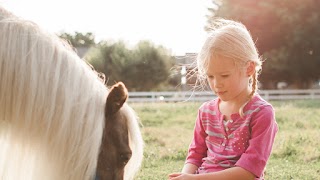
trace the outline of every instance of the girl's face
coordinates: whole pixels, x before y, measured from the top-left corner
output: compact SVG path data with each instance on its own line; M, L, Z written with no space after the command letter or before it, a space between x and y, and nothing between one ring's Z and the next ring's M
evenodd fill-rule
M210 60L208 66L207 75L207 79L212 90L222 101L236 101L246 97L250 94L249 81L249 76L252 75L249 70L253 63L248 63L249 65L243 68L237 67L232 59L221 56L216 56Z

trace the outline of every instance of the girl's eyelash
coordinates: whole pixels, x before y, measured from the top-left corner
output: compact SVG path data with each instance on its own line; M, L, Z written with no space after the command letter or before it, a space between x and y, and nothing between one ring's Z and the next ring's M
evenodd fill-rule
M211 75L207 75L207 78L213 78L215 77ZM229 77L229 75L221 75L221 77L225 77L223 78Z

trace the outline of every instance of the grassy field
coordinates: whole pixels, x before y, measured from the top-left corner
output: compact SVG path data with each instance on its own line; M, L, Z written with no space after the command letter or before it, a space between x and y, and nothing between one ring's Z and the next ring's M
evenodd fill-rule
M279 131L276 138L272 154L267 166L266 177L267 180L320 180L320 100L302 100L300 101L284 101L270 102L274 105L276 112L276 117L279 127ZM179 172L183 166L187 151L187 149L192 137L195 119L200 103L188 103L183 102L179 103L157 103L135 104L130 104L137 113L140 118L142 125L141 130L145 142L144 157L143 163L140 171L136 179L141 180L162 180L167 179L168 174L174 172Z

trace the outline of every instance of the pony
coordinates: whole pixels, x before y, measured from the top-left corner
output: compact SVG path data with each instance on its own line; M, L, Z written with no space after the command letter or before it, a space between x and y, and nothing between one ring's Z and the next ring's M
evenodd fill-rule
M120 82L114 85L109 89L105 84L105 80L81 58L75 52L70 45L64 42L57 36L46 31L35 23L17 16L0 6L0 180L38 180L42 179L53 180L89 180L94 179L111 180L133 179L140 167L143 155L143 142L136 113L126 102L128 95L125 85Z

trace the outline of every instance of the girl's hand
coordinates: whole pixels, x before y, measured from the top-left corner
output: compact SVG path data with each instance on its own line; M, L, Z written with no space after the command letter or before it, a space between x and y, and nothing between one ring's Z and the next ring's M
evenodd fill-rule
M169 174L169 180L192 180L193 174L178 173L171 173L173 174Z
M169 180L170 180L181 175L183 173L173 173L168 175Z

